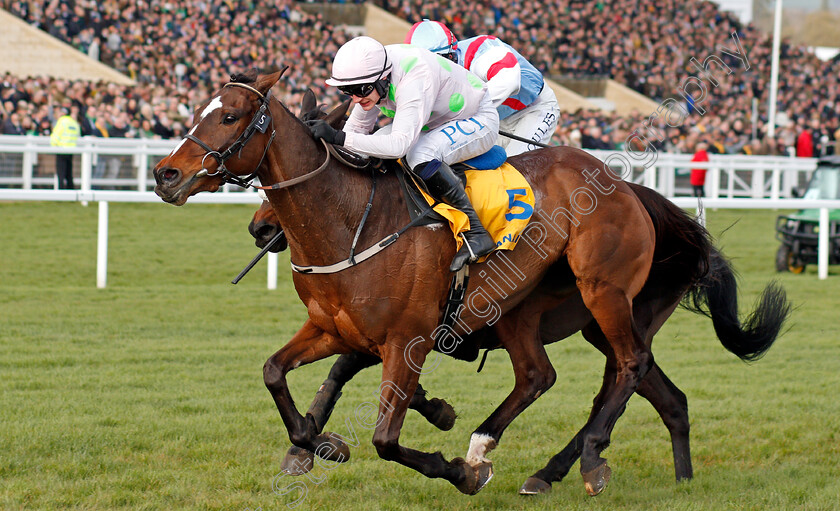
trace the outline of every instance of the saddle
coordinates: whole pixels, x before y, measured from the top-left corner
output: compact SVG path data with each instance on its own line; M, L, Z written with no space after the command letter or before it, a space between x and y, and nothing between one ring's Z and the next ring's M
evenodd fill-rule
M421 181L415 177L403 160L397 160L397 165L394 165L395 173L399 181L412 220L422 215L429 206L427 198L428 194ZM452 165L452 169L461 177L465 187L467 186L466 171L471 170L486 170L495 169L504 164L507 156L505 151L502 147L494 145L486 154ZM442 223L447 220L439 213L432 211L417 225L428 225Z

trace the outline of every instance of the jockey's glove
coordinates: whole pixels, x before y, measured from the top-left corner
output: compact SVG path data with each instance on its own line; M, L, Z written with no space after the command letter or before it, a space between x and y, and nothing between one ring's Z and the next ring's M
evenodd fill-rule
M306 122L314 139L322 139L326 142L334 145L343 146L345 141L346 136L345 132L336 129L329 125L326 121L320 119Z

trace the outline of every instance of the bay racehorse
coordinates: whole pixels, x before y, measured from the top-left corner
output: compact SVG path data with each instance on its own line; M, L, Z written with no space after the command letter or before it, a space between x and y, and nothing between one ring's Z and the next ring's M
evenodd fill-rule
M766 323L755 318L777 312L784 318L784 295L777 289L766 295L743 329L738 322L737 283L731 266L720 252L712 246L704 229L657 192L633 183L627 183L642 201L652 218L671 218L676 228L657 228L658 239L648 280L633 302L634 321L649 348L654 336L680 303L686 308L713 318L716 333L724 345L737 351L739 337L763 335L755 327L766 328ZM635 391L654 406L670 434L677 482L693 477L689 436L690 428L686 396L670 381L656 362ZM564 301L556 310L545 313L541 320L540 334L544 344L558 340L580 328L585 339L607 356L604 385L608 385L615 379L615 360L608 345L577 295ZM381 361L361 354L343 355L336 361L309 409L317 424L322 428L336 403L342 387L360 371ZM523 495L549 492L551 482L562 480L581 453L580 432L547 467L530 478L519 490ZM274 239L283 229L270 202L264 201L253 215L248 227L259 249L274 241L270 250L277 253L286 249L284 238ZM428 401L424 390L412 397L411 408L417 409L435 425L433 418L446 418L448 431L455 417L451 405L436 398ZM314 467L314 453L292 446L283 461L283 470L298 476L302 467ZM600 406L600 398L595 399L593 411Z
M627 402L654 365L653 356L634 318L633 301L647 281L661 229L674 228L673 218L652 218L639 198L608 166L583 151L558 146L531 152L509 159L531 184L538 203L517 248L474 265L464 309L459 309L454 330L444 332L447 347L470 343L507 350L516 376L513 391L472 434L466 458L445 459L441 453L426 453L400 445L399 432L424 363L435 344L432 335L438 325L450 278L448 268L456 247L450 233L436 228L410 229L397 238L384 253L339 273L295 273L292 281L310 316L299 332L264 364L264 378L293 444L330 460L346 460L347 448L336 436L320 431L313 416L299 414L285 381L288 371L335 354L362 352L382 359L382 382L373 442L380 457L403 464L429 477L446 479L464 493L475 494L493 475L487 454L497 446L506 427L555 382L556 375L542 344L563 337L541 333L545 313L568 314L562 303L576 296L592 318L590 331L601 338L614 366L610 382L605 380L589 421L576 438L586 490L595 495L605 486L611 470L601 455ZM258 176L286 232L291 258L299 267L327 266L346 259L372 187L368 176L329 159L327 149L310 137L307 127L269 93L283 72L266 75L237 75L197 112L195 124L185 139L155 167L156 193L166 202L182 206L195 193L218 190L225 181L245 185ZM380 178L381 198L371 207L369 226L359 237L359 246L367 247L384 240L409 222L395 177ZM779 288L765 289L766 314L760 314L755 336L742 336L731 350L743 358L759 357L774 341L786 314L787 302ZM567 321L548 321L562 331Z

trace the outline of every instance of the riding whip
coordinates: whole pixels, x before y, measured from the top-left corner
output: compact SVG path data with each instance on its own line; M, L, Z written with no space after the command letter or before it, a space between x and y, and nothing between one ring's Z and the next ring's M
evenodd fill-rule
M249 271L256 265L259 261L270 249L279 239L285 232L281 229L266 245L260 252L257 256L255 256L251 262L232 280L232 284L237 284L245 275Z
M520 137L504 131L499 130L499 134L508 138L525 143L530 144L543 148L547 148L551 146L549 146L533 140Z

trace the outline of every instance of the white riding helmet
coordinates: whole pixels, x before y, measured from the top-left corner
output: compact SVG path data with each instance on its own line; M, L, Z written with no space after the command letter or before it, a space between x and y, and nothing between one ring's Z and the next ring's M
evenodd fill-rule
M329 85L338 87L358 84L373 83L388 76L393 66L389 60L384 46L373 38L366 36L361 36L350 40L339 48L333 61L331 78L325 81Z
M405 39L405 43L419 46L425 48L434 53L444 55L455 52L457 48L457 40L450 30L443 23L424 19L423 21L415 23L408 32Z

